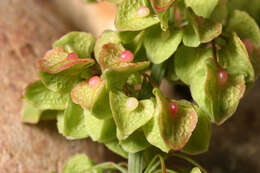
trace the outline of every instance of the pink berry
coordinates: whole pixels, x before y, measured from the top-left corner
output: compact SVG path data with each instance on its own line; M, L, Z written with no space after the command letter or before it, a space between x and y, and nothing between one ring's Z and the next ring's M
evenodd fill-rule
M126 50L122 52L120 56L120 60L123 62L129 62L133 61L134 57L133 53L131 51L127 50Z
M173 116L175 116L177 114L178 110L178 105L174 102L170 102L169 104L169 108L172 115Z
M227 71L226 71L222 69L221 68L218 72L218 80L220 85L224 85L226 83L228 79L228 75Z
M92 88L96 88L101 82L101 80L99 76L94 76L90 78L88 82L90 87Z
M249 54L251 54L253 52L254 48L254 46L251 41L247 40L243 40L243 42L246 47Z
M150 13L150 11L148 7L144 6L142 7L140 7L137 12L137 16L140 17L145 17L149 15Z
M74 52L70 53L67 57L67 60L71 60L78 59L78 55L75 53Z

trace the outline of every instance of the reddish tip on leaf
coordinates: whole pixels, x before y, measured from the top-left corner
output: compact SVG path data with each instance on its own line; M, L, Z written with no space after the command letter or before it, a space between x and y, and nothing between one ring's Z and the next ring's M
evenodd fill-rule
M221 68L218 72L218 80L220 85L223 85L227 82L228 78L228 72L222 69Z
M133 53L131 51L127 50L126 50L122 52L120 56L120 60L123 62L129 62L133 61L134 57Z
M174 102L170 102L169 104L169 108L172 115L173 116L175 116L177 114L178 110L178 105Z
M149 15L150 13L150 9L148 7L144 6L142 7L140 7L137 12L137 16L140 17L145 17Z
M251 41L247 40L243 40L243 42L246 47L249 54L251 54L253 52L254 48L254 46Z
M69 60L71 60L78 59L78 55L75 53L73 52L69 54L66 59Z
M99 85L101 82L101 80L99 76L94 76L90 78L88 82L90 87L92 88L96 88L98 85L99 87Z

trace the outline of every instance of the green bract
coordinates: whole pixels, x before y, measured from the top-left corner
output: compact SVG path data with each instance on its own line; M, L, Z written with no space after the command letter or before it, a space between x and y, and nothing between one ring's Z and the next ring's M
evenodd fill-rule
M138 17L138 15L137 13L139 8L146 6L148 9L150 7L148 0L126 0L119 4L117 13L115 21L115 26L116 26L118 30L129 31L135 31L144 29L149 27L155 24L160 22L158 17L151 13L148 16L144 17ZM152 11L152 9L149 10Z
M185 3L187 6L192 8L196 15L201 16L207 18L209 18L211 14L217 5L219 0L185 0Z
M153 115L154 109L154 105L152 101L150 100L143 100L139 101L138 105L132 110L130 106L130 109L128 104L127 106L127 102L129 98L121 92L110 92L110 103L113 114L113 117L118 128L122 136L122 139L126 138L139 128L146 124L152 117Z
M177 30L173 28L171 28L165 32L161 30L160 29L158 25L152 27L146 31L144 41L144 45L146 49L146 52L150 61L156 64L159 64L163 62L169 58L177 49L182 39L182 32Z
M96 40L94 36L88 33L82 32L70 32L55 42L53 45L54 49L56 47L63 47L69 52L74 52L81 58L90 58L92 52L95 44L95 40Z
M90 159L84 154L78 154L76 155L75 155L68 160L67 161L65 164L64 168L63 169L63 173L81 173L86 172L86 170L94 165L94 162Z

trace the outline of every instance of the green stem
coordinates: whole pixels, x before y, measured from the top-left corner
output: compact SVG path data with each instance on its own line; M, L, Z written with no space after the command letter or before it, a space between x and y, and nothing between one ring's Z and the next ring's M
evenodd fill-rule
M170 153L174 156L180 158L187 161L197 167L204 173L208 173L201 165L192 159L182 154L176 153Z
M143 161L143 156L142 152L137 152L139 153L129 153L128 156L128 173L142 173L144 164Z

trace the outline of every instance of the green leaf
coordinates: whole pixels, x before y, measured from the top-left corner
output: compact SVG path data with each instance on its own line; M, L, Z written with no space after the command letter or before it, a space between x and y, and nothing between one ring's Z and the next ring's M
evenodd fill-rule
M148 68L150 64L149 61L144 61L146 62L128 63L127 65L118 67L114 67L106 70L103 75L105 76L107 84L107 88L110 90L122 89L123 86L127 81L131 74L137 72L142 71ZM118 77L115 77L116 76Z
M201 171L198 167L194 167L191 171L190 173L201 173Z
M175 68L177 76L185 83L190 86L192 96L199 106L202 109L212 118L210 119L218 124L222 123L234 113L241 98L244 94L245 88L245 78L250 81L255 77L243 44L234 34L233 37L226 47L219 52L219 65L228 72L228 81L223 86L219 84L218 76L218 72L220 68L213 59L212 49L196 48L198 49L184 47L180 48L176 54L175 59Z
M115 21L115 25L118 30L125 31L135 31L142 30L151 26L157 23L159 23L159 21L158 17L153 14L150 13L148 16L144 17L138 17L137 13L139 8L143 7L145 6L149 8L149 4L148 0L126 0L119 4ZM152 9L149 10L152 11Z
M212 21L224 24L226 23L226 20L228 16L229 10L227 5L227 1L228 2L230 1L223 0L219 0L219 2L212 14L210 18L211 21L212 19Z
M25 91L24 98L26 102L41 110L49 110L47 109L56 110L64 110L66 107L67 103L69 99L69 94L63 94L56 92L54 92L48 89L43 85L41 81L37 81L27 86L27 87Z
M152 72L151 77L153 81L155 81L158 86L160 86L160 84L165 74L166 70L166 63L162 63L160 64L153 64L152 67Z
M82 108L90 110L91 114L95 116L96 118L100 119L104 119L111 118L112 114L109 103L109 96L108 91L106 87L106 81L103 80L96 88L91 88L88 83L89 82L83 81L81 82L74 87L71 92L71 96L74 103L79 104L80 104Z
M147 30L144 37L144 44L148 57L153 63L158 64L162 63L163 62L169 58L177 49L182 40L182 32L177 30L173 28L170 28L165 32L161 30L159 25L156 25Z
M191 7L195 14L199 16L201 16L205 18L209 18L210 17L212 12L213 12L219 1L220 0L185 0L185 2L186 6Z
M259 27L253 18L250 16L245 12L237 10L233 10L235 11L232 11L231 16L230 16L227 28L227 31L232 32L236 32L241 39L244 39L249 40L253 43L258 46L260 46L260 32Z
M146 139L145 138L144 134L142 130L138 130L136 131L128 137L127 138L120 141L120 145L121 145L123 149L129 153L134 153L142 151L150 146L150 145Z
M112 118L103 120L99 119L98 119L87 110L83 110L85 111L86 121L87 122L86 129L87 130L89 135L92 139L94 141L103 142L101 143L106 143L116 138L116 127L113 119Z
M66 48L68 52L74 52L81 58L90 58L95 44L96 39L95 38L92 34L84 32L71 32L65 35L54 43L53 45L54 49L56 47L65 47L65 50Z
M222 26L221 24L207 19L203 19L196 16L194 14L192 11L187 11L187 15L190 25L187 25L184 29L183 35L183 39L184 45L188 46L189 47L197 47L201 44L199 43L207 43L211 41L215 38L219 36L222 32Z
M71 139L79 139L88 137L87 121L86 114L85 114L83 109L78 105L72 102L74 101L70 100L67 107L64 112L64 131L63 135Z
M198 117L198 121L197 125L188 142L181 151L190 154L200 154L204 152L208 151L209 146L210 142L211 134L211 124L207 114L197 107L195 107Z
M104 45L110 43L119 44L121 43L121 39L118 34L117 32L110 30L105 30L99 38L97 39L94 50L95 58L97 61L98 62L99 62L100 56L100 52L101 52Z
M51 110L41 110L29 103L25 102L24 103L23 107L22 122L26 123L37 124L39 121L44 120L44 121L49 120L56 120L57 117L58 113L63 111Z
M75 84L81 79L81 75L80 77L81 72L87 69L95 63L92 59L74 59L68 60L67 58L68 54L63 47L57 47L47 52L44 58L39 60L39 64L40 70L38 74L40 78L46 87L53 91L57 91L66 92L70 91Z
M157 104L161 104L160 121L159 119L160 125L160 132L166 144L170 146L173 150L178 150L182 149L185 144L187 143L190 137L196 126L198 119L197 114L192 105L192 104L187 101L183 100L178 101L174 101L178 106L178 111L176 115L172 116L169 109L169 103L170 101L163 97L161 93L158 89L154 89L154 93L156 97Z
M84 154L77 154L73 156L67 160L62 171L64 173L82 173L86 172L86 170L94 165L94 162Z
M164 152L168 153L169 152L171 148L165 142L161 133L160 117L164 110L163 111L164 107L162 103L161 105L159 99L157 103L156 102L156 106L154 114L152 119L144 126L143 127L144 132L145 136L149 143L156 147L157 147Z
M113 67L124 66L130 63L124 62L123 63L120 59L120 56L123 51L125 50L123 46L121 45L111 43L104 45L101 52L100 53L100 57L99 61L102 71L105 71L103 70L111 68Z
M236 74L243 74L245 78L246 82L246 84L250 86L255 80L255 75L254 70L249 58L245 45L235 33L233 33L231 38L228 41L226 45L219 53L219 61L223 68L227 68L229 73Z
M132 42L136 36L137 37L140 33L140 31L119 31L118 34L119 37L121 42L124 44L126 44Z
M114 91L116 92L110 92L110 105L112 110L113 116L115 122L117 127L124 138L126 138L130 135L135 131L144 125L152 118L154 110L154 105L152 101L150 100L144 100L138 101L138 105L135 105L132 107L126 104L129 98L123 93L119 91Z
M123 158L127 158L128 156L128 154L122 147L119 143L120 142L116 139L113 140L105 143L105 146L110 150L123 157Z

